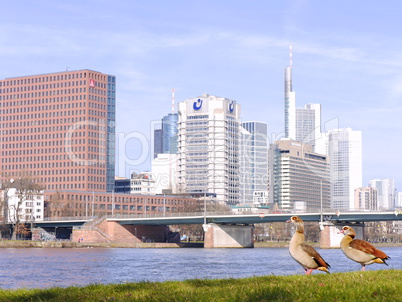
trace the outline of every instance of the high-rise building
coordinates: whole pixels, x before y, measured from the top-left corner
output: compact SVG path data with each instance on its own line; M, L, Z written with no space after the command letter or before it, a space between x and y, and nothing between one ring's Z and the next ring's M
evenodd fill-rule
M296 108L296 120L295 124L296 128L296 136L295 140L303 143L313 145L315 153L317 151L315 148L316 140L321 137L321 104L308 104L303 108Z
M178 189L180 193L197 194L216 194L216 200L225 202L229 204L237 204L239 200L240 140L240 106L235 101L225 98L205 94L199 97L188 99L179 103L178 162Z
M163 150L163 144L162 129L155 129L154 132L154 139L153 143L154 147L154 160L158 155L163 153L162 148Z
M354 192L356 188L362 187L362 136L361 131L355 131L350 128L341 128L339 129L333 129L328 131L328 153L330 160L331 188L331 206L340 210L348 210L354 208Z
M293 210L318 210L321 208L329 208L330 204L329 164L327 156L314 153L311 145L305 144L292 140L285 139L276 142L270 145L268 162L270 171L269 190L270 200L277 204L279 208Z
M114 76L90 70L77 70L46 74L8 78L0 81L0 159L1 164L0 169L2 177L17 177L22 173L28 173L44 186L46 190L65 190L96 191L101 192L114 190L115 172L115 106L116 80Z
M393 209L395 206L395 180L393 179L372 179L374 180L369 180L369 186L373 188L376 188L378 192L378 206L380 210L389 209Z
M168 115L163 117L162 122L162 153L169 154L176 154L178 149L177 150L177 145L178 123L178 114L176 113L169 113Z
M240 203L253 203L254 196L266 196L268 191L268 148L267 123L252 121L250 122L245 122L241 123L242 129L241 151L240 164Z
M292 64L285 68L285 138L292 139L296 139L296 124L295 93L292 87Z
M305 144L309 144L313 146L316 153L317 151L315 148L316 142L321 136L321 104L308 104L303 108L296 108L295 92L293 91L292 82L292 50L290 47L290 62L289 66L285 68L285 79L284 83L285 93L285 138L298 141ZM322 151L321 148L318 150Z
M354 206L354 210L378 210L377 192L377 188L367 187L362 187L360 188L356 188L355 191Z

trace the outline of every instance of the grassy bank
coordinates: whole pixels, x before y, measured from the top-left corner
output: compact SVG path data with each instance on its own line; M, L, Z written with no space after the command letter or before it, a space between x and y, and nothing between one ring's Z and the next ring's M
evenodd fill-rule
M330 275L319 273L308 276L303 275L289 276L270 276L239 279L205 280L196 279L180 282L176 281L159 283L143 282L112 285L92 285L84 287L52 288L45 290L34 289L30 290L0 290L0 301L61 301L65 302L74 301L231 301L342 301L402 301L402 270L384 270L375 271L340 273Z

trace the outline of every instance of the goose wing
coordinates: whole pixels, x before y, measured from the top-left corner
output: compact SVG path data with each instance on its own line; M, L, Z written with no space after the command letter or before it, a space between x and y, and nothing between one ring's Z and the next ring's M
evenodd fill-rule
M326 267L330 267L331 266L327 263L325 261L317 251L311 246L307 244L303 243L301 246L304 252L306 252L309 256L313 258L316 263L320 266Z
M367 254L373 255L374 256L378 258L384 259L388 259L389 258L385 253L380 250L376 249L372 244L364 240L358 239L352 240L349 244L350 247L361 251Z

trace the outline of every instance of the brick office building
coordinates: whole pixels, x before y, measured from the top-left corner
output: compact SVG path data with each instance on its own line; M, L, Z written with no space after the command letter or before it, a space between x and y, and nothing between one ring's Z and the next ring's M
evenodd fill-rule
M44 186L45 190L75 190L84 191L111 192L114 188L114 170L115 160L114 156L115 130L115 77L91 70L80 70L29 76L8 78L0 81L0 172L3 177L18 177L22 172L28 173Z
M107 192L94 192L68 191L57 192L53 191L49 191L45 193L45 217L82 217L84 218L96 216L113 215L138 214L166 214L178 212L182 212L189 204L196 202L194 198L179 196L161 195L119 194Z
M192 198L121 194L114 193L115 179L115 104L116 80L114 76L86 69L84 70L8 78L0 81L0 176L4 179L15 178L26 174L44 187L45 203L45 217L62 217L73 216L84 217L117 214L131 214L177 212Z

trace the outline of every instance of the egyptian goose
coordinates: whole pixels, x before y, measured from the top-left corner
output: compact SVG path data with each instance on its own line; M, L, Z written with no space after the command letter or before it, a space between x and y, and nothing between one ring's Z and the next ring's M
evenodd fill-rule
M345 256L352 260L361 264L362 266L362 271L365 271L365 265L368 265L374 263L384 264L389 265L384 261L390 258L385 253L378 249L368 242L360 239L355 239L356 233L352 227L348 226L344 226L339 233L343 233L345 235L340 242L340 246Z
M330 266L313 247L309 245L304 243L305 239L304 230L304 222L300 217L296 216L292 216L289 220L285 222L289 223L290 222L295 224L296 230L290 242L289 249L290 254L294 260L300 264L304 268L306 275L310 275L315 269L329 273Z

